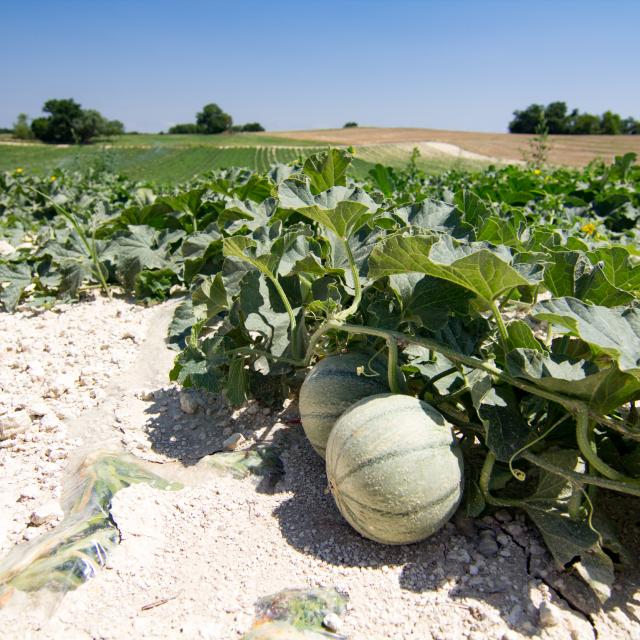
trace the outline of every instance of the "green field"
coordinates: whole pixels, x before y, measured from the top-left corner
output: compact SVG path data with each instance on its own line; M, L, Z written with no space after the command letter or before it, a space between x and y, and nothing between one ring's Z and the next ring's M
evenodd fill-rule
M9 136L0 136L0 170L13 170L19 167L36 174L52 173L58 168L81 172L92 168L105 169L122 174L132 179L173 184L184 181L199 173L215 169L241 166L263 171L273 164L291 162L326 148L323 142L291 140L266 134L241 133L228 135L171 135L149 134L126 135L98 141L94 144L81 146L62 146L39 144L14 144ZM395 145L364 145L357 148L352 170L354 177L363 177L378 162L395 167L405 166L410 159L410 152ZM479 168L479 163L444 157L419 159L418 165L426 171L435 173L452 168Z

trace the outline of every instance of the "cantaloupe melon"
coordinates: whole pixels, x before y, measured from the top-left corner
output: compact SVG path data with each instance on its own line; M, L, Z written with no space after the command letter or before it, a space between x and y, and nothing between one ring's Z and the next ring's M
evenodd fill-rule
M299 396L299 407L302 425L309 441L320 456L325 459L326 445L330 432L339 416L350 406L365 397L388 391L386 365L380 358L369 365L372 355L356 352L325 357L313 367L303 382ZM371 373L370 368L380 375L374 376L357 374L358 367L364 367L366 373Z
M363 536L384 544L407 544L425 539L444 525L453 514L461 498L463 483L463 463L462 456L450 426L438 411L426 403L410 396L386 393L363 399L345 411L332 429L327 445L326 468L332 494L342 515Z

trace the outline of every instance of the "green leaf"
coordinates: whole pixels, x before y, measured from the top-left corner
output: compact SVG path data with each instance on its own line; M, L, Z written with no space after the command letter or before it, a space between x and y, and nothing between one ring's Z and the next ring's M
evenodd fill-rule
M587 360L571 358L560 354L546 354L539 351L524 348L511 351L507 358L507 370L512 376L533 382L542 389L586 401L595 412L606 413L628 402L640 397L640 381L635 376L620 371L616 366L600 369L593 363Z
M315 205L310 207L302 207L297 210L305 216L323 225L328 229L332 231L339 237L345 239L350 237L369 221L373 215L365 204L349 201L341 201L332 209L327 209L321 208Z
M186 341L196 320L193 313L193 305L191 299L186 299L176 307L173 317L168 329L166 341L168 346L172 349L177 350L183 349L186 345Z
M525 321L517 319L511 322L507 325L507 333L508 337L507 344L509 350L520 349L530 349L541 352L545 352L545 348L535 336L530 326Z
M432 277L414 273L389 276L389 285L402 303L403 311L403 320L414 324L419 327L424 327L432 331L437 331L445 326L450 315L455 312L463 314L468 311L468 303L472 296L470 292L455 284Z
M74 298L85 280L92 279L93 263L87 256L81 255L76 258L66 258L60 262L60 273L61 277L58 289L58 294L62 297Z
M499 461L507 462L519 450L527 444L531 431L519 408L513 389L507 386L494 386L490 376L485 374L477 376L471 387L472 402L485 429L486 444Z
M331 149L325 152L321 152L311 155L305 162L303 168L303 173L309 177L312 191L315 195L334 186L344 186L346 183L346 174L352 159L352 155L345 150L341 149Z
M534 317L562 327L570 333L588 343L597 354L609 356L618 366L621 371L640 377L640 311L637 307L623 308L609 308L601 306L589 305L572 297L563 297L544 301L537 304L533 310Z
M139 272L135 278L134 289L136 297L142 300L163 300L169 297L171 287L178 284L179 280L178 276L172 268L165 268L163 269L145 269Z
M167 236L149 227L140 225L129 225L129 235L118 237L104 255L115 260L117 266L118 276L127 289L134 290L137 274L144 269L162 269L169 266L168 246L162 242Z
M11 312L15 310L22 296L24 289L30 284L32 279L31 268L27 263L18 263L10 264L0 264L0 302L2 302L5 311Z
M196 319L200 321L205 321L228 309L230 301L228 294L223 281L223 276L220 272L213 277L208 277L203 280L200 285L192 294L192 300L193 314Z
M370 258L369 276L373 278L413 272L423 273L455 283L474 293L487 302L491 302L507 291L519 286L531 286L536 284L541 276L537 267L533 269L526 265L515 265L511 252L505 247L494 247L485 243L465 243L456 241L448 236L441 237L436 235L409 235L405 232L386 237L373 251Z
M579 519L571 518L568 512L568 503L579 488L558 474L541 469L536 491L522 502L522 506L538 528L544 539L547 547L561 569L573 565L579 574L594 591L598 598L603 602L609 597L614 578L612 561L602 550L598 533L591 528L585 516ZM540 456L551 464L569 471L583 472L585 467L578 451L566 449L544 451Z
M640 264L634 264L627 248L619 246L599 248L588 253L589 258L595 263L600 265L606 277L615 287L638 294L640 291Z
M458 209L453 205L443 202L431 200L425 200L421 202L393 210L393 216L397 218L406 226L410 226L426 230L449 234L455 237L462 237L467 236L474 231L472 227L464 222Z
M247 372L245 369L244 358L237 357L232 359L229 365L229 370L227 380L224 387L224 394L230 405L235 407L240 406L249 398L249 382Z

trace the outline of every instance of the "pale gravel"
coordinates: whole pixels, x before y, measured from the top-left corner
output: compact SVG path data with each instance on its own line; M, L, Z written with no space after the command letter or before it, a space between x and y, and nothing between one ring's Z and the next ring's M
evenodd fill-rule
M280 415L254 403L232 413L220 398L197 395L181 404L179 391L166 380L173 356L160 342L170 309L137 307L125 301L97 299L38 314L27 312L0 316L0 414L47 409L48 421L35 414L30 432L4 443L0 451L0 550L3 554L13 545L47 527L28 526L31 511L53 499L60 499L64 465L72 465L96 445L118 446L154 463L157 472L188 479L188 486L180 492L163 492L140 484L117 494L112 511L123 539L104 571L77 591L71 592L45 617L25 595L0 612L2 638L200 638L213 640L239 637L250 627L257 598L290 588L335 587L347 593L351 600L342 631L353 639L439 639L594 638L594 627L576 609L587 610L600 638L640 638L640 591L637 571L621 575L612 601L599 612L577 578L556 572L540 540L521 516L501 512L474 522L458 518L422 544L388 548L360 538L340 517L326 488L323 465L304 438L300 427L285 427ZM201 456L216 450L231 433L242 433L250 446L257 437L274 438L284 446L285 476L272 492L255 483L207 473L178 473L178 459L190 468ZM143 612L140 607L162 598L174 598L162 605ZM59 395L51 398L51 388L63 378Z

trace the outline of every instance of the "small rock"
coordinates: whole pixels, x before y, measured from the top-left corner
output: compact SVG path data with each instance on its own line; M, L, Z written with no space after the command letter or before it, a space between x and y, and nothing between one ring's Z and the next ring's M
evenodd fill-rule
M513 520L512 514L502 508L494 513L495 519L502 523L507 523Z
M0 419L0 440L5 440L16 436L27 431L32 425L32 421L27 411L19 410L10 413L1 418Z
M70 389L75 386L76 380L73 375L63 374L54 379L49 386L46 392L46 396L54 398L58 398L68 391Z
M30 403L27 409L31 417L41 417L51 412L47 404L41 401L35 401Z
M139 342L139 338L134 332L129 330L130 331L125 331L122 335L122 340L128 339L132 340L135 344Z
M60 520L64 517L64 513L58 502L54 501L50 501L39 507L31 513L30 519L31 525L40 526L46 523Z
M180 406L183 412L191 415L196 413L200 406L198 399L193 393L188 392L181 389L179 399L180 397Z
M479 567L477 565L473 564L472 564L469 566L468 573L474 576L478 575L479 571Z
M29 541L33 539L38 536L40 532L37 528L33 527L27 527L24 531L22 536L25 541Z
M480 554L486 557L492 557L498 554L498 545L492 535L492 532L487 531L483 531L480 535L480 540L478 544L478 550Z
M240 433L234 433L223 441L222 446L224 450L231 451L235 450L245 442L245 437Z
M46 432L52 432L57 430L60 428L61 422L55 414L49 413L40 418L40 430Z
M18 500L20 502L37 498L39 496L40 492L39 488L37 484L26 485L22 490L21 488L20 494Z
M558 608L554 605L544 600L539 607L539 621L541 626L545 628L558 625L561 621L561 616Z
M156 398L155 397L154 391L150 390L142 390L138 395L139 399L143 400L144 401L152 401Z
M448 562L457 562L468 563L472 560L469 554L465 549L455 548L448 552L446 558Z
M36 361L31 361L27 366L27 370L32 380L37 381L45 380L44 379L46 375L44 367L40 363Z
M322 623L322 626L326 628L329 631L334 633L339 631L342 625L342 621L337 614L331 612L324 616Z
M512 543L511 537L503 533L499 533L496 538L499 544L503 546L508 546Z

